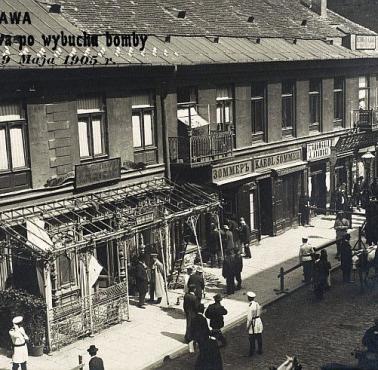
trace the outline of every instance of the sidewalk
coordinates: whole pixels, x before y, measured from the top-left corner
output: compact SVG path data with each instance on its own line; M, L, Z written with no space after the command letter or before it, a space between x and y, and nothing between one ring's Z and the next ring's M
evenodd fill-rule
M183 341L185 330L185 319L182 309L182 299L179 306L175 305L178 296L182 297L182 290L169 292L170 306L163 302L161 306L153 305L148 305L144 311L134 305L130 305L130 315L131 321L114 326L96 335L92 338L86 338L65 347L61 350L42 357L29 357L28 368L32 370L68 370L75 369L78 364L78 355L83 355L86 363L88 359L86 350L91 344L95 344L99 349L98 355L103 358L107 370L136 370L153 367L161 363L166 356L173 356L187 350L187 346ZM280 236L263 239L260 244L251 247L252 259L244 259L243 280L243 289L224 299L222 303L228 309L228 314L225 319L226 327L231 327L244 318L247 307L245 292L252 289L257 295L257 299L261 305L270 303L279 297L273 289L279 288L279 280L277 275L281 266L287 269L298 263L298 254L302 236L307 235L311 244L315 247L335 238L335 233L333 229L334 216L318 216L312 220L313 227L298 227L290 230ZM206 295L205 306L212 302L212 296L218 292L223 293L225 289L224 280L221 276L221 269L205 268L205 273L210 273L219 277L222 284L218 287L209 287ZM301 285L302 277L302 269L297 269L285 278L285 287L291 290ZM10 359L0 355L0 370L7 370L11 368ZM328 249L329 260L334 266L335 247ZM354 219L353 228L360 226L362 222Z

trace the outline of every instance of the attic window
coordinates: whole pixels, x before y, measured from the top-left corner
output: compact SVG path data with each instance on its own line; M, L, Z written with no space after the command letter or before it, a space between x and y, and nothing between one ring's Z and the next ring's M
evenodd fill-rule
M253 16L249 16L247 20L248 23L253 23L254 21L254 17Z
M171 36L170 35L166 35L164 39L164 42L169 43L171 40Z
M180 10L182 11L178 11L177 15L177 19L178 18L184 19L186 16L186 11Z
M61 4L54 3L53 5L52 3L49 9L49 13L60 14L61 14L61 8L62 8Z
M219 43L219 36L214 36L212 37L206 37L213 43Z
M307 24L307 19L303 19L305 20L302 20L301 25L302 26L306 26Z

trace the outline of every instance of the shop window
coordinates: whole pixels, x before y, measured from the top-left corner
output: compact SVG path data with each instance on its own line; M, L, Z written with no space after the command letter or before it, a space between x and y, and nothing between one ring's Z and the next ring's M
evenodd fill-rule
M321 119L321 80L317 79L313 80L310 80L309 87L309 117L310 123L309 121L311 131L320 131Z
M57 261L58 273L59 281L59 286L62 288L68 287L72 285L76 285L76 268L75 257L74 253L61 254L63 255L58 256Z
M359 76L359 109L365 110L369 109L369 81L368 76Z
M251 90L251 121L252 127L253 141L257 141L264 140L264 134L266 122L266 100L265 96L266 92L266 84L262 82L252 83Z
M217 127L218 131L231 131L233 127L233 107L234 101L233 99L232 88L230 86L226 87L218 88L216 94L217 94L216 101L216 119Z
M295 116L295 81L283 81L282 84L282 124L283 136L294 136Z
M156 138L155 110L154 97L152 93L145 93L134 95L132 98L132 119L133 141L135 160L137 162L141 162L148 164L156 163L157 158Z
M344 90L345 82L344 78L335 78L334 81L334 126L335 128L339 128L344 127Z
M89 160L103 157L107 155L106 142L105 105L101 97L87 97L83 98L79 98L77 102L78 126L80 160Z

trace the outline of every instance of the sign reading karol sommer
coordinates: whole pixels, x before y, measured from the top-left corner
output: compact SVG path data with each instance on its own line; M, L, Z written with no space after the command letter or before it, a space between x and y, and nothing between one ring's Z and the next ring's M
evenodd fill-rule
M288 152L278 153L258 158L255 158L253 162L255 171L262 171L272 168L270 167L278 166L290 162L302 160L302 149L297 149Z
M251 160L247 160L241 162L226 164L212 169L212 182L218 182L229 178L236 177L247 174L252 173L252 165Z
M119 180L121 176L120 170L121 166L120 158L113 158L96 162L81 164L75 166L75 188L81 188L110 181Z

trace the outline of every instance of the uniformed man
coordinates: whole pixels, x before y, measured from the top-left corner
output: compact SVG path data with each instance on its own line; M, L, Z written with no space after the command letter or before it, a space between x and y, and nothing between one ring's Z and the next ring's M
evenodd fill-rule
M255 300L256 294L253 292L248 292L247 294L249 305L247 315L247 330L249 337L249 341L250 347L249 352L249 356L253 356L255 351L255 343L257 340L257 352L262 355L262 338L263 326L262 321L260 317L261 313L261 308L259 304Z
M21 370L27 370L28 351L27 346L27 342L29 338L25 332L24 328L22 326L23 318L22 316L18 316L13 318L12 323L13 321L13 326L9 333L12 341L13 347L13 351L12 362L13 360L12 370L17 370L21 367Z
M303 265L304 282L309 283L307 282L311 282L312 275L313 271L313 260L314 250L312 246L308 243L308 238L303 236L302 241L302 245L300 246L299 255L299 262Z
M104 370L104 365L103 360L99 357L97 357L97 353L98 349L95 345L90 345L90 346L87 350L87 351L91 357L90 361L89 362L89 370Z

